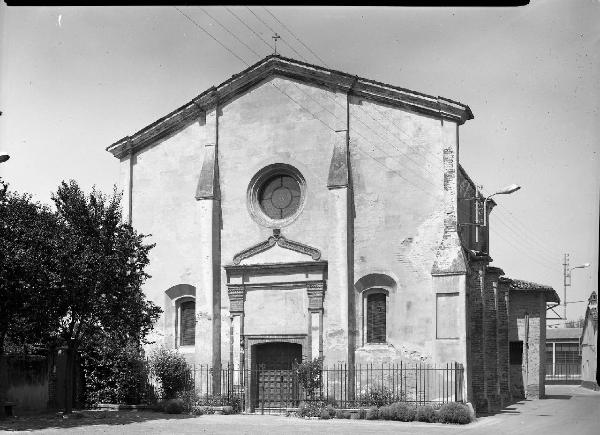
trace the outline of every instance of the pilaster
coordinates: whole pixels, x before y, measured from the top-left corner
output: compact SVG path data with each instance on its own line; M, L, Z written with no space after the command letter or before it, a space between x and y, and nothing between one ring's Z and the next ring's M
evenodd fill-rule
M205 145L204 158L196 192L196 198L198 206L200 241L200 256L199 267L201 271L198 291L205 294L197 296L196 308L197 312L196 345L196 362L218 368L221 364L221 325L220 312L221 308L220 285L220 210L218 160L218 105L206 113L205 124ZM220 384L216 376L213 380L213 391L218 392Z

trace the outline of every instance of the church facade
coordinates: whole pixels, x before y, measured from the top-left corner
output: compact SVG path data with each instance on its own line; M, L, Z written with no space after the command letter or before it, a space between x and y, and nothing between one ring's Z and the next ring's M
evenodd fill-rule
M497 284L499 272L484 276L489 259L481 206L476 207L480 193L459 164L459 127L474 116L468 106L442 97L435 97L274 55L266 58L138 132L107 147L120 160L125 213L139 232L152 235L153 248L144 292L165 311L156 328L157 342L180 350L194 363L217 366L252 367L269 359L286 368L292 360L323 358L325 365L412 362L444 363L456 361L466 367L465 388L472 397L472 379L481 379L483 367L470 367L483 359L482 326L484 311L483 289ZM481 296L469 299L469 291ZM488 202L487 214L495 203Z

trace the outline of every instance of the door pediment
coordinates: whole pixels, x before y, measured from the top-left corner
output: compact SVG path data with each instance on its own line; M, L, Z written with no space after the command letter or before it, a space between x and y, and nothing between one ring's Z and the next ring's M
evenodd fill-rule
M286 238L281 234L279 230L274 230L272 235L267 240L252 246L234 255L233 260L233 265L239 265L243 261L276 247L286 250L292 251L301 255L294 259L290 258L284 259L288 262L293 261L299 261L306 260L306 256L310 256L313 260L318 261L321 257L321 252L316 248ZM268 263L273 262L271 256L267 256L262 263ZM254 260L252 263L256 263Z

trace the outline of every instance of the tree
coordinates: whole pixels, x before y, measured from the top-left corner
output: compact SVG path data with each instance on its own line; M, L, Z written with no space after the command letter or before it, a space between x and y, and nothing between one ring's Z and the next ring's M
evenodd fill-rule
M4 346L7 338L14 344L34 343L51 341L58 314L57 306L50 302L56 300L54 292L58 278L58 260L55 255L60 239L61 226L56 216L48 207L32 201L31 196L26 194L20 195L9 190L9 186L0 179L0 355L4 354Z
M0 400L4 397L6 381L3 377L6 373L4 353L7 340L13 347L27 344L48 343L54 341L59 311L54 303L59 264L55 255L61 230L61 226L55 214L47 207L33 201L30 195L17 193L10 190L8 185L0 179L0 378Z
M58 335L67 347L67 373L72 374L75 354L83 342L90 340L98 333L108 334L118 340L142 343L162 310L146 299L141 289L142 285L149 276L144 270L149 261L148 254L153 245L143 243L145 236L137 233L129 224L123 223L120 205L120 196L115 189L109 198L95 189L86 196L75 181L62 182L52 198L56 206L58 220L64 227L59 248L56 253L60 265L58 275L59 296L55 302L61 315L58 324ZM72 376L67 376L67 391L72 392ZM72 405L68 397L65 411L70 412Z

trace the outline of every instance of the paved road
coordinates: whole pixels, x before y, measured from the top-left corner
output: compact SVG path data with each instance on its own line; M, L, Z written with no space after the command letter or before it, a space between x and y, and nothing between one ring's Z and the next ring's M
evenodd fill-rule
M475 435L479 434L494 435L498 434L583 435L600 433L600 393L573 386L547 386L548 399L543 400L523 401L509 407L498 414L479 418L476 422L465 426L436 424L351 420L307 420L277 416L261 416L249 415L219 416L215 415L196 417L136 413L129 416L124 414L118 419L112 419L108 425L102 419L91 423L71 421L72 427L56 427L56 424L30 423L29 427L15 424L11 427L8 423L0 424L0 428L8 429L8 433L85 434L115 433L120 434L270 434L378 434L434 434L438 433ZM20 433L14 429L27 430Z

